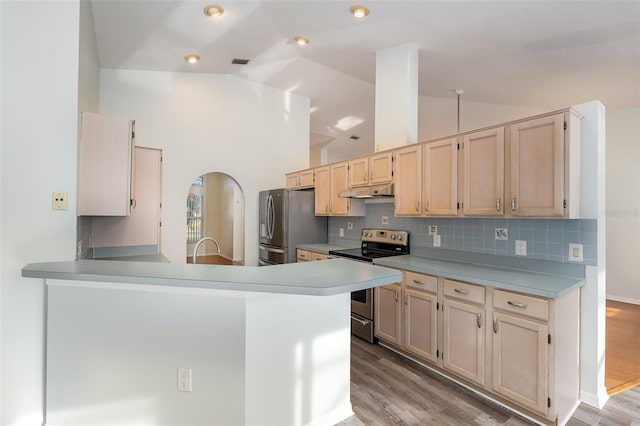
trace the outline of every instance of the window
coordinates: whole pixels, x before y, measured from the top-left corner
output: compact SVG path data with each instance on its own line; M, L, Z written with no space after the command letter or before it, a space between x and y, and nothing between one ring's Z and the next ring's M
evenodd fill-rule
M198 177L192 184L191 189L188 195L187 200L187 243L196 242L202 238L203 234L203 208L202 210L203 202L203 197L202 193L203 181L202 177Z

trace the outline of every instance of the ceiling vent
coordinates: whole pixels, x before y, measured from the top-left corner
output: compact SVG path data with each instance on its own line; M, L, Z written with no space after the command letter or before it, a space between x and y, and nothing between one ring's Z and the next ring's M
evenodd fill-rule
M358 140L360 137L356 135L352 135L351 134L350 139L354 140Z
M235 58L232 60L232 64L242 65L246 65L248 64L250 60L248 59L243 59Z

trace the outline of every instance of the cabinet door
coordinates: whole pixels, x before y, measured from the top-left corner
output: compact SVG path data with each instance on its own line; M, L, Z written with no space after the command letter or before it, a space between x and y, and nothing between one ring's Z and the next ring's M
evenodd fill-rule
M563 216L564 186L564 113L553 115L511 125L510 136L510 191L511 195L510 204L511 214L515 216L532 216L555 217Z
M299 262L304 262L313 260L312 257L312 252L302 249L297 249L296 254L296 261Z
M154 148L135 147L134 174L133 207L129 216L123 217L97 216L92 219L92 243L94 247L153 246L157 246L160 253L160 222L162 183L162 151Z
M300 188L312 188L314 185L314 170L312 169L308 169L310 170L306 170L299 172L299 184Z
M394 214L398 216L415 216L421 214L422 174L422 168L421 145L414 145L395 152L395 171L393 179L394 183Z
M547 399L549 395L548 368L548 326L533 321L510 315L499 313L494 313L493 356L493 391L515 402L545 415L548 413Z
M291 173L286 175L286 188L289 189L297 189L300 185L300 177L299 173Z
M466 135L463 142L463 214L475 216L504 216L504 127Z
M437 348L437 295L409 289L405 289L404 303L405 335L404 346L406 350L422 358L433 362L437 362L436 352Z
M392 165L392 152L386 152L384 153L376 154L369 157L369 184L378 184L389 183L393 180Z
M339 193L347 189L348 183L347 162L330 165L330 203L329 210L332 215L348 215L349 213L350 199L337 197Z
M133 159L133 144L134 122L130 120L86 112L82 112L81 117L81 132L78 151L78 216L128 216L130 212L132 187Z
M443 343L444 347L442 356L444 368L478 384L484 385L485 379L484 369L485 359L485 311L483 307L467 304L446 299L443 305L444 329Z
M399 346L402 344L401 337L401 328L402 324L400 296L401 290L401 286L396 284L386 286L376 287L374 300L375 308L375 335L379 338L385 341Z
M315 199L315 215L329 215L330 213L329 208L330 204L330 190L329 167L327 166L315 169L315 189L314 193Z
M352 187L364 186L368 185L369 181L369 157L361 158L349 162L349 186Z
M423 166L423 214L428 215L457 215L457 138L453 138L423 145L423 153L424 157Z

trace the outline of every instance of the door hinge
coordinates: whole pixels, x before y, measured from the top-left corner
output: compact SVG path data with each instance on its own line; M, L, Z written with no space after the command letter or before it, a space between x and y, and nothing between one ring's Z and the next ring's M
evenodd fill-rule
M563 201L563 208L566 208L567 207L567 203L566 199L564 200Z
M549 397L547 400L547 407L550 408L551 406L551 400Z
M440 305L438 301L436 305L436 310L439 310L440 309Z
M456 206L456 207L459 211L460 207L460 203L458 202Z
M563 128L565 130L567 130L567 123L568 122L564 121Z
M159 225L159 227L162 227L162 223L160 220Z
M394 175L394 171L392 171L391 174L392 178Z
M458 143L457 146L457 150L460 150L460 143Z
M439 358L440 353L438 349L437 351L436 356L436 358Z
M159 203L159 208L162 208L162 203Z
M548 334L548 344L551 344L551 336L552 335Z

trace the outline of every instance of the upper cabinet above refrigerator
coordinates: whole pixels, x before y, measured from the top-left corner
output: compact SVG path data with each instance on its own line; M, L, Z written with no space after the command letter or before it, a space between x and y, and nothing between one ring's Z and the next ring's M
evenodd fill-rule
M78 150L78 195L77 216L129 216L134 202L132 195L133 159L133 151L135 135L135 121L93 113L83 112L81 116L81 131Z

